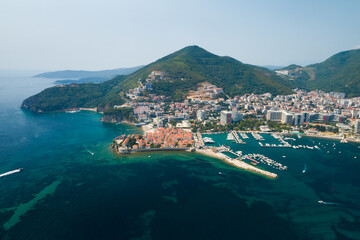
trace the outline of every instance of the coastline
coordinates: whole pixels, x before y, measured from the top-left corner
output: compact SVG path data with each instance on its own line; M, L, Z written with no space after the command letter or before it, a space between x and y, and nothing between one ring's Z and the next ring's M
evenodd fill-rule
M96 107L94 108L79 108L79 111L88 111L99 112L97 111L98 109Z
M261 175L271 179L275 179L278 178L278 175L274 173L264 170L257 168L242 161L232 159L221 153L216 153L212 151L209 149L197 149L196 152L199 153L204 154L204 155L219 159L230 165L238 168L247 171Z

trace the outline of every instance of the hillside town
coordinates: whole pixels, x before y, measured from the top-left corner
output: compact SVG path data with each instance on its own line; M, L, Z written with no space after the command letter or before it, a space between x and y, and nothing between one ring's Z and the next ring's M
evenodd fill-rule
M152 82L166 80L166 72L152 71L144 85L140 80L137 88L129 90L127 94L128 98L127 102L120 106L114 106L118 109L123 107L132 108L138 126L143 126L146 132L153 129L178 128L190 130L194 133L198 132L225 131L236 130L259 131L267 132L272 131L287 133L294 132L317 136L336 138L354 141L359 141L360 123L359 117L360 109L360 97L354 98L346 98L344 93L316 91L309 92L299 89L294 89L294 94L273 96L269 93L259 95L249 94L232 98L224 94L223 89L206 82L199 85L196 91L190 91L186 99L181 102L172 102L167 100L165 96L158 96L151 93ZM144 90L151 92L148 96L141 95Z

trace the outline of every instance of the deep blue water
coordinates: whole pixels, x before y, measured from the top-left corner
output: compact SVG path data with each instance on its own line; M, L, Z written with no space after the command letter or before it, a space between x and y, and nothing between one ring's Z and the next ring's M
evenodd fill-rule
M301 138L296 144L320 144L321 150L262 148L251 137L246 145L238 145L227 142L222 135L216 136L217 140L245 153L261 153L288 166L290 170L282 172L272 170L280 175L275 181L231 167L218 160L191 153L151 153L151 158L146 154L130 155L123 157L114 154L109 147L114 137L124 133L137 132L137 128L124 125L104 124L100 122L101 115L93 112L41 114L37 115L22 111L19 107L23 99L51 85L54 80L30 78L26 75L0 73L0 174L18 168L25 168L22 172L0 178L0 239L360 239L360 193L359 189L360 153L357 145L336 143L336 149L331 148L333 141ZM320 205L317 200L339 203L339 205ZM306 162L307 168L306 174L301 173ZM267 142L274 140L265 136Z

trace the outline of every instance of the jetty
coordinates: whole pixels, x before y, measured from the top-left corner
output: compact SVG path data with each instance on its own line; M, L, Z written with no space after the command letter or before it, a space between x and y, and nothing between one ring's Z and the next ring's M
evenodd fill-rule
M245 142L241 140L236 131L231 131L232 136L233 135L235 142L241 144L245 144Z
M251 135L256 139L254 140L261 141L265 139L259 134L255 132L252 132Z
M239 132L242 138L244 139L248 139L249 137L245 134L247 133L241 132Z
M205 144L201 134L198 130L196 135L198 140L198 141L201 147L202 145L202 147L205 146Z
M264 170L260 169L245 162L238 158L234 159L231 158L220 152L213 151L216 149L214 148L210 149L197 149L197 152L213 157L217 158L222 160L228 164L238 168L241 169L258 174L266 177L274 179L278 177L278 175L274 173ZM235 155L239 155L237 154L235 153Z

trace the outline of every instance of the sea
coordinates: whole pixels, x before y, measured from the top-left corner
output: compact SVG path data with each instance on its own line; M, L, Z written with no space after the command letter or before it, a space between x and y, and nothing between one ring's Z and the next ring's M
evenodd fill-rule
M271 179L235 168L219 160L195 153L181 152L165 152L136 154L121 156L111 150L110 145L115 136L140 132L139 128L122 124L107 124L100 122L101 114L93 112L34 114L20 109L21 102L26 98L53 85L54 79L32 78L30 73L17 71L0 71L0 174L20 168L24 170L0 178L0 239L196 239L262 239L325 239L360 239L360 144L350 143L345 144L335 140L302 137L289 140L293 145L319 146L319 149L267 148L261 147L250 135L245 144L237 144L225 139L227 134L207 135L214 139L217 145L226 145L244 154L259 153L287 166L288 170L282 171L261 164L257 166L279 174L278 179ZM270 135L263 134L265 143L279 143Z

